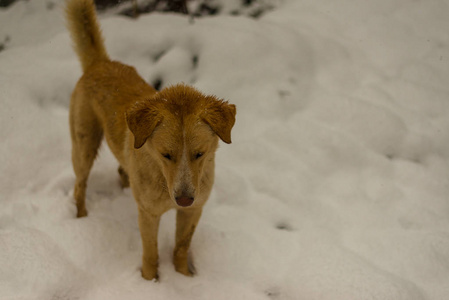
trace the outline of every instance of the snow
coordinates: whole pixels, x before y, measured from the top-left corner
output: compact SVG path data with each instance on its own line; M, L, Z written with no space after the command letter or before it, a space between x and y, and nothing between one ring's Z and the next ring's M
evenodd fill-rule
M444 300L449 294L449 89L447 83L449 76L449 6L445 0L313 1L276 0L276 8L258 19L224 15L196 19L193 24L184 16L168 14L145 15L136 20L106 14L100 18L110 57L135 66L148 82L162 81L163 86L182 81L236 103L238 110L232 145L222 145L217 154L216 184L191 245L197 275L190 279L175 272L171 260L174 238L174 211L164 215L159 234L160 282L148 282L140 277L141 242L137 222L137 210L130 189L120 189L116 161L105 145L90 176L87 196L88 218L76 219L72 197L74 180L71 164L68 119L69 96L81 72L63 21L63 1L34 0L22 1L0 11L0 39L6 46L0 54L0 136L2 143L0 150L0 299L326 299Z

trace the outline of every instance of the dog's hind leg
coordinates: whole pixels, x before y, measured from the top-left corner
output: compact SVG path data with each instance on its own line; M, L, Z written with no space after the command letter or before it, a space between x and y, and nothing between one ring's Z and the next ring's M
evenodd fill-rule
M103 132L101 126L92 111L83 110L83 115L78 114L78 117L82 117L82 120L75 120L73 115L70 120L72 141L72 161L76 179L74 191L74 197L76 202L77 212L77 218L87 216L87 211L85 205L85 198L87 182L88 177L102 140Z
M118 171L118 172L120 176L120 180L121 186L122 188L126 188L130 186L128 174L127 173L122 166L119 166Z

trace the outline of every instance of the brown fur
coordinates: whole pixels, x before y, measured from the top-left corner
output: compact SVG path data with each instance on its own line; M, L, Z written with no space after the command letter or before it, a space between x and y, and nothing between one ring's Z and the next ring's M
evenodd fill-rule
M192 275L187 256L192 237L202 212L202 207L208 199L214 180L214 159L219 139L231 144L231 130L235 121L236 107L213 96L208 96L187 85L175 85L158 92L143 80L132 67L110 60L105 50L103 40L97 23L93 0L69 0L67 7L67 17L72 38L84 72L73 92L70 107L70 127L72 143L72 160L76 178L74 194L78 217L86 216L85 197L87 179L103 137L120 164L119 170L122 186L131 186L139 211L139 223L143 247L142 277L150 280L157 278L158 255L157 236L160 216L171 208L177 209L176 243L173 261L177 271L186 275Z

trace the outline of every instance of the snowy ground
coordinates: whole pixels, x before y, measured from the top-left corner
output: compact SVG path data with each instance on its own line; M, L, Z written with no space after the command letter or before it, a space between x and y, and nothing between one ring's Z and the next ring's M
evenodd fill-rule
M108 149L104 147L90 177L87 203L90 214L88 218L76 219L72 198L74 177L71 167L68 116L69 95L81 72L64 25L61 1L33 0L20 2L0 12L0 42L6 45L0 55L0 191L0 299L255 299L354 300L377 299L400 300L448 300L449 289L449 6L446 0L408 1L280 0L276 9L257 20L244 17L221 16L199 19L192 24L183 16L157 14L142 16L137 21L115 16L102 17L101 22L110 56L136 67L149 83L161 78L164 85L182 81L229 100L239 107L232 145L222 145L218 152L216 185L194 238L192 248L198 275L189 279L174 272L170 257L174 244L174 212L169 212L163 219L160 232L160 283L144 281L140 275L141 248L135 204L129 189L122 190L118 183L117 164Z

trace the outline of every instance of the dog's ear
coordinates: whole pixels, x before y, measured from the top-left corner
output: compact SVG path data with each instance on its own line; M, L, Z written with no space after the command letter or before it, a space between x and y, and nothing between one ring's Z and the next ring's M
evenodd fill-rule
M130 130L134 136L134 148L138 149L142 147L143 145L163 119L163 117L155 105L151 103L146 102L144 103L138 103L126 112L126 118L127 124Z
M205 123L209 125L222 141L228 144L232 143L231 142L231 130L234 125L235 121L236 110L236 106L227 102L222 100L218 100L214 97L210 97L205 109L201 114L201 118Z

